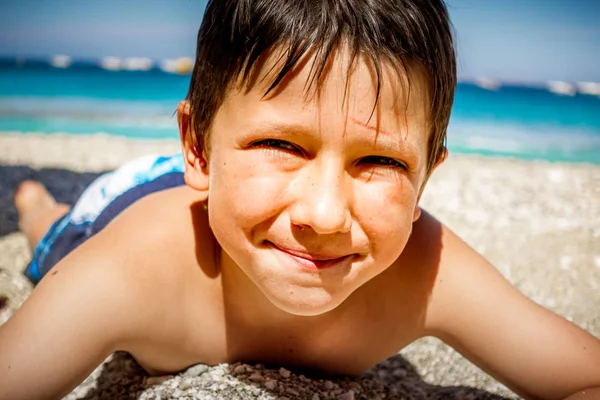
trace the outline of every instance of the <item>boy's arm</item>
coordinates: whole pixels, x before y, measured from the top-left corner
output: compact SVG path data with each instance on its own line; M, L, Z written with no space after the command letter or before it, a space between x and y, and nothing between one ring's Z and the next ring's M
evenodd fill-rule
M600 341L575 325L536 304L518 291L486 260L447 229L443 228L443 247L438 274L430 302L426 326L429 334L437 336L516 392L526 398L561 399L586 389L600 387Z
M111 242L101 237L94 237L68 256L53 268L34 290L31 296L0 330L0 399L31 399L60 398L82 381L110 354L121 347L122 343L132 334L135 322L135 295L128 286L128 270L123 267L124 261L116 262L113 254L107 246Z

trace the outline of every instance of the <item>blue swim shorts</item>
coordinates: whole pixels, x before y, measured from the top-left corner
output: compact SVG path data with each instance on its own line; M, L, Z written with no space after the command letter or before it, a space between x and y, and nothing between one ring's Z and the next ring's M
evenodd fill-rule
M113 171L99 176L82 194L69 213L54 222L34 250L32 260L25 271L25 275L35 284L59 261L89 238L104 228L108 223L129 206L142 197L155 192L174 187L184 185L183 172L183 161L181 153L170 157L154 156L148 156L132 161Z

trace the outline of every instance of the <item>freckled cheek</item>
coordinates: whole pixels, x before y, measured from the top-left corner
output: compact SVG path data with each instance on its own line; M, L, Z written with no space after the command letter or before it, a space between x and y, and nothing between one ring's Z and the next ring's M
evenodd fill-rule
M378 257L397 257L408 239L411 231L416 196L413 190L408 187L399 188L398 185L375 185L371 187L362 189L357 191L356 203L357 217L369 239L373 256Z
M217 207L221 215L228 219L236 221L239 227L245 230L251 229L256 225L276 215L282 207L290 179L286 179L271 166L261 163L253 157L241 157L234 160L227 160L215 165L211 172L211 184L209 198L211 205Z

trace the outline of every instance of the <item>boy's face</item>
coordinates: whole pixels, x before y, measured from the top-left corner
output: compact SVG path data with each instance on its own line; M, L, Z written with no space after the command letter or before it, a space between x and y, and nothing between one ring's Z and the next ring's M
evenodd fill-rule
M317 315L335 308L355 290L391 265L398 257L407 243L413 223L419 216L418 199L426 174L427 141L429 132L426 95L417 74L411 75L410 102L406 98L400 78L389 71L384 72L378 105L372 115L375 98L374 69L361 60L350 75L345 100L346 60L341 53L334 59L321 91L307 101L304 88L310 73L311 60L299 66L268 97L263 97L269 79L259 80L271 66L266 63L254 87L231 91L213 120L207 173L210 225L223 250L223 268L240 268L272 303L283 310L296 315Z

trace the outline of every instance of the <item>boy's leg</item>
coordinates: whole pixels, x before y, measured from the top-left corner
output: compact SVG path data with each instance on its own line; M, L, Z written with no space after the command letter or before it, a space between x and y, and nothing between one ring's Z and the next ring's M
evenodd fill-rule
M56 202L50 194L40 183L32 181L25 181L20 184L15 193L15 205L18 213L19 225L20 230L25 234L29 242L31 249L35 249L41 239L55 221L66 214L70 209L69 205Z

